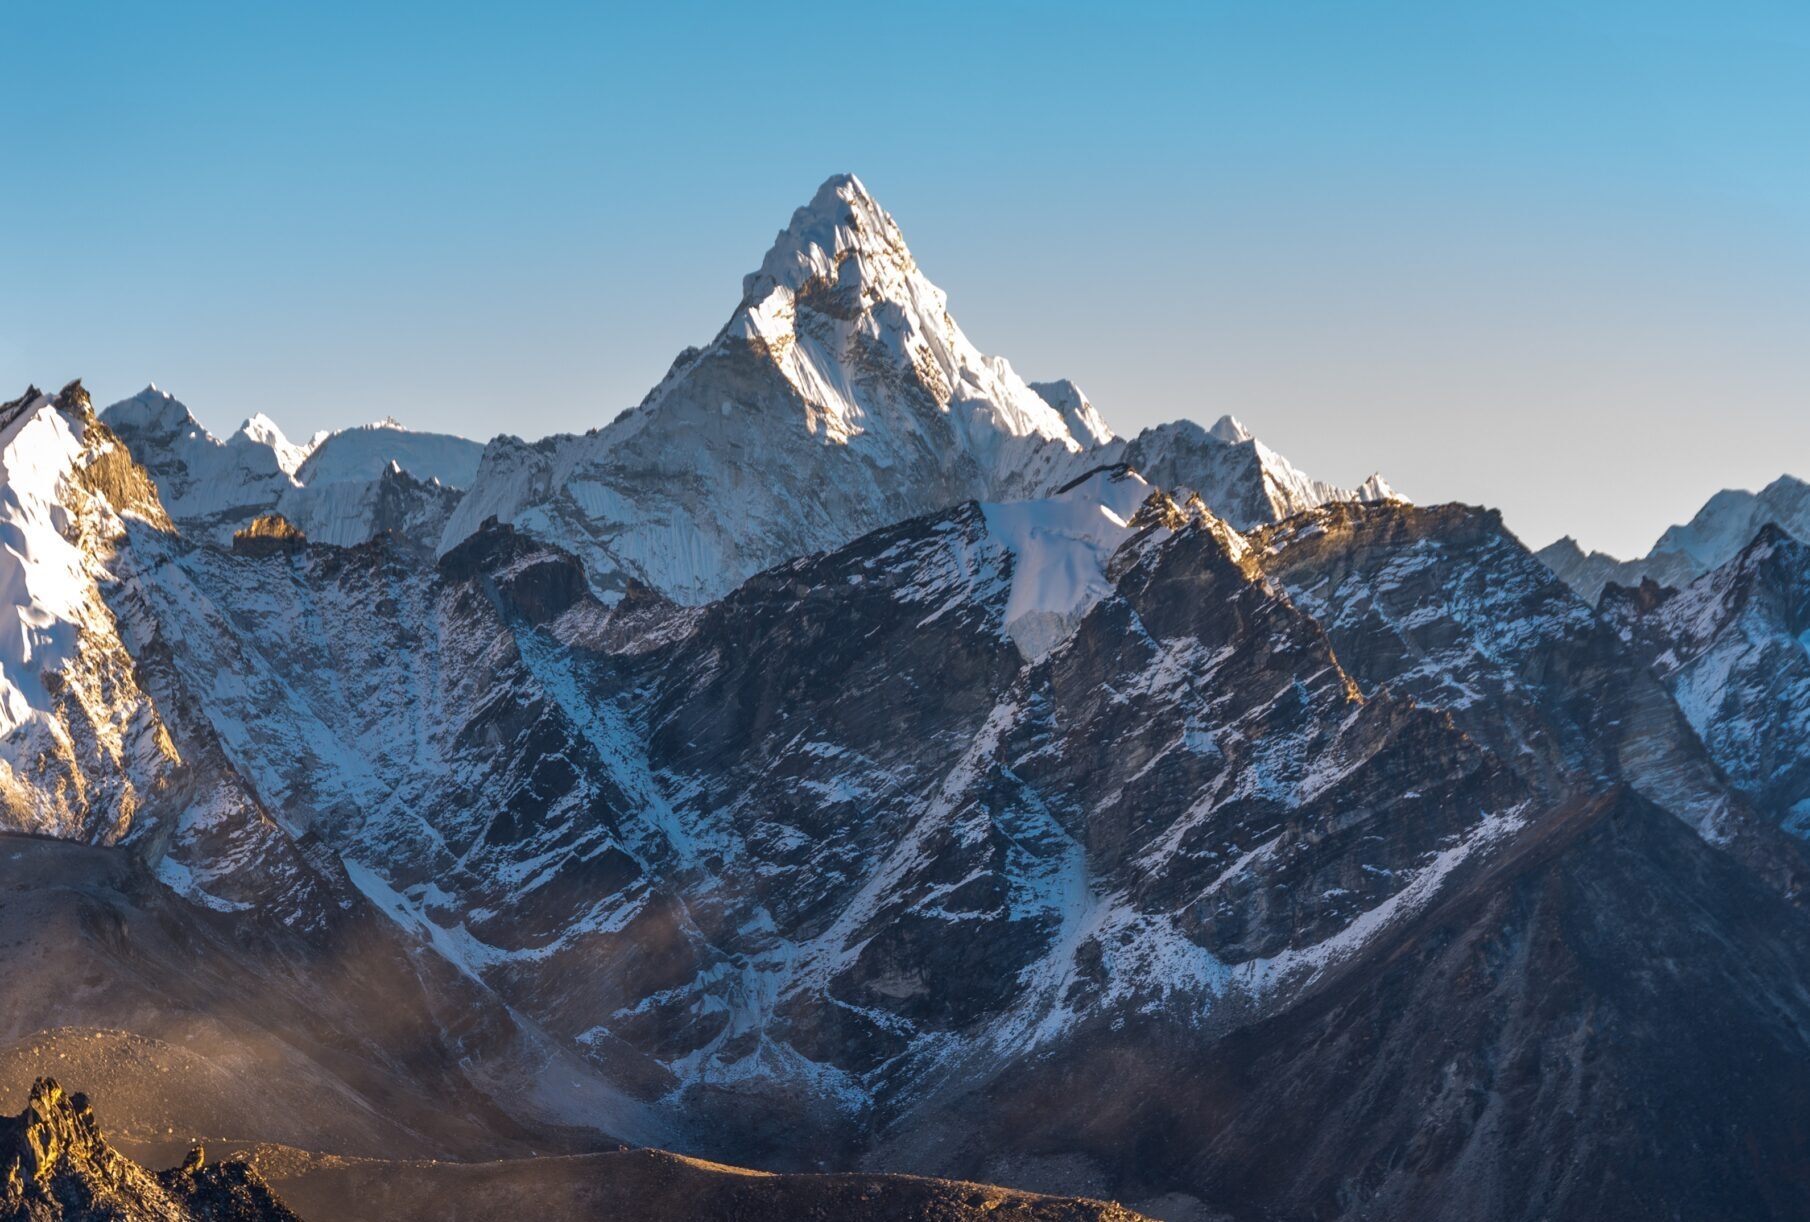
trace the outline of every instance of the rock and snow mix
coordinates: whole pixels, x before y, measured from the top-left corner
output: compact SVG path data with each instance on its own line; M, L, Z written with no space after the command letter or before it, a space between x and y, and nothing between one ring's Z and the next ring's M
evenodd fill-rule
M373 425L318 434L303 445L291 444L274 421L259 413L223 441L206 430L180 401L153 386L104 410L101 419L125 440L136 458L150 470L167 513L192 537L224 546L254 518L278 513L314 541L351 547L384 530L397 530L432 546L463 489L475 474L482 446L451 435L413 432L388 419Z
M1198 1033L1224 1013L1273 1014L1557 820L1624 788L1690 824L1717 853L1766 847L1750 806L1795 829L1807 822L1810 565L1781 532L1675 598L1642 589L1621 618L1578 601L1487 512L1408 506L1379 478L1345 489L1307 478L1230 417L1118 437L1072 382L1029 383L967 341L887 216L853 177L835 177L791 219L713 342L684 354L639 407L586 436L476 444L384 423L293 443L261 415L221 442L154 387L95 418L79 396L33 396L0 412L0 806L8 826L107 843L132 834L164 883L219 918L273 910L288 929L317 929L364 897L432 955L598 1066L631 1063L646 1097L687 1105L716 1091L762 1092L846 1125L1138 1020ZM1678 547L1704 563L1760 511L1718 509ZM233 533L272 513L300 528L281 548L228 548ZM1744 772L1737 742L1764 742L1763 759Z
M0 805L11 827L110 842L128 832L137 809L175 763L175 754L148 698L140 690L101 585L111 580L112 552L125 533L124 516L146 515L159 529L169 526L159 509L130 486L130 460L104 428L97 428L78 384L56 397L33 393L0 409Z

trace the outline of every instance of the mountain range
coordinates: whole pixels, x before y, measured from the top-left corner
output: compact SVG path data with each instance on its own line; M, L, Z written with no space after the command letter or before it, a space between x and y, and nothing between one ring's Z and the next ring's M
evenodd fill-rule
M117 1146L165 1162L191 1137L250 1151L248 1167L305 1214L415 1216L375 1184L396 1176L422 1211L479 1190L547 1216L585 1216L584 1192L692 1194L714 1211L840 1209L838 1216L1114 1216L1104 1197L1158 1219L1789 1218L1810 1212L1801 1118L1810 1095L1810 653L1810 501L1798 480L1718 497L1640 562L1524 546L1489 509L1412 505L1378 476L1343 488L1304 475L1230 417L1119 436L1072 381L1031 382L969 342L888 215L854 177L834 176L791 218L710 343L684 352L640 404L585 435L475 443L384 423L292 442L260 415L222 442L156 387L97 412L79 383L0 406L0 920L13 962L0 1054L18 1094L51 1069L118 1115ZM785 1171L746 1200L728 1171L685 1159Z

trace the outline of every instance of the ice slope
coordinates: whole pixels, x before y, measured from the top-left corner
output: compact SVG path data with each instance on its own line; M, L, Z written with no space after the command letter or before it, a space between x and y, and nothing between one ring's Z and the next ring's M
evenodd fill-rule
M1130 521L1151 491L1148 484L1134 473L1107 469L1088 477L1052 497L1034 501L988 503L982 507L989 534L1011 552L1011 590L1004 612L1006 628L1028 658L1039 657L1066 637L1083 613L1112 590L1105 571L1110 557L1133 532Z
M1244 554L1244 539L1209 513L1196 497L1184 509L1127 466L1104 467L1042 499L983 503L981 509L990 539L1009 553L1010 591L1003 612L1003 626L1027 660L1036 661L1068 639L1088 610L1113 591L1110 563L1127 541L1156 532L1161 538L1187 524L1216 530L1235 557Z

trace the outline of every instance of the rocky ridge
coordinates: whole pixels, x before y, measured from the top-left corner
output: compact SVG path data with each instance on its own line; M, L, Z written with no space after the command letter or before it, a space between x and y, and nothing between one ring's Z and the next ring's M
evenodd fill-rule
M243 1160L209 1165L198 1146L179 1167L155 1176L114 1150L103 1137L85 1095L65 1093L56 1080L45 1078L34 1083L24 1113L0 1122L0 1218L46 1222L299 1222L254 1168Z

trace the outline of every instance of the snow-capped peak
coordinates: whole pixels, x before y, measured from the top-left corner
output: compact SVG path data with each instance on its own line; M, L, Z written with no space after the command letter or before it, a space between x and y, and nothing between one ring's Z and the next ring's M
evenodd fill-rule
M270 450L275 456L280 469L292 477L311 453L312 444L292 444L276 422L260 411L246 419L228 443L239 437L250 443Z
M123 432L135 432L163 437L202 427L187 407L172 395L152 383L137 394L106 409L105 418L110 427Z
M948 414L969 451L989 467L1019 461L1000 441L1033 436L1079 453L1088 444L1073 435L1062 414L1033 391L1002 358L982 356L948 314L946 295L920 272L897 225L852 174L828 179L779 235L757 271L744 279L743 302L724 335L758 346L773 357L806 406L805 428L825 442L842 444L867 433L886 438L920 426L909 417L888 419L873 395L857 384L866 374L888 366L915 382L934 408ZM682 362L645 406L653 406L694 364Z
M312 541L344 545L361 543L382 529L420 530L424 542L436 542L456 495L449 490L470 485L484 447L473 441L445 434L410 432L391 417L369 426L316 434L305 444L295 445L269 416L256 412L223 441L213 435L174 397L150 387L136 396L107 408L101 417L152 472L164 506L186 534L228 547L234 534L259 516L277 513L298 525ZM429 491L404 506L393 497L386 500L379 485L392 471L407 471Z
M836 174L823 182L809 203L797 209L764 258L759 270L744 277L743 300L751 304L762 299L775 287L782 286L796 293L819 282L846 283L858 279L876 283L895 282L917 273L917 267L896 224L853 174Z
M1209 435L1228 444L1239 444L1255 440L1254 434L1239 420L1230 414L1225 414L1208 430Z
M1108 444L1114 439L1114 434L1095 406L1076 383L1068 379L1059 379L1054 381L1029 383L1030 388L1061 414L1071 434L1086 448Z

